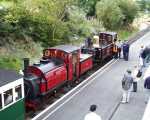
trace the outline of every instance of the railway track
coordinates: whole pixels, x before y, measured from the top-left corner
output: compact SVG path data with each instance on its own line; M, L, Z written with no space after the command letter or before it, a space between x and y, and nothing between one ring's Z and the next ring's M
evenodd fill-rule
M43 104L40 105L35 111L27 109L26 111L25 118L27 120L29 120L33 118L49 106L56 102L58 100L71 90L79 84L81 83L87 78L103 66L111 60L113 59L111 58L108 59L105 61L106 62L94 64L93 69L89 71L82 75L83 76L78 79L80 80L77 80L73 86L69 86L69 87L65 85L57 91L54 92L45 98Z

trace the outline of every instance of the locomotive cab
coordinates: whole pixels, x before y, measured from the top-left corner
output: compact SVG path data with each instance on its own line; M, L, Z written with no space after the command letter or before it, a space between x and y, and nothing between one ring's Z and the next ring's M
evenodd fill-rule
M43 58L47 59L52 58L57 58L63 60L66 65L67 71L67 80L69 81L74 80L79 77L79 70L80 54L80 48L75 46L69 45L60 45L55 47L49 48L44 50L43 54Z
M113 55L113 48L115 44L115 43L117 40L117 33L115 32L100 32L99 36L99 40L100 48L102 49L101 52L101 59L103 60L109 57L112 57Z
M117 33L113 32L100 32L98 36L94 36L95 42L92 47L87 47L86 45L82 47L81 52L85 54L85 53L92 54L93 56L93 60L96 62L100 62L106 59L107 58L112 57L113 55L113 47L117 39Z

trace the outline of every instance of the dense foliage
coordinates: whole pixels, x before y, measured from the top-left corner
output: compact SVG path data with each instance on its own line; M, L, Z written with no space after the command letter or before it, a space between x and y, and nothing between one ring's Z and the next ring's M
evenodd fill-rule
M133 21L138 14L139 7L135 1L131 0L118 0L118 5L124 17L123 22L123 26L129 25L132 24Z
M26 39L26 35L30 37L35 41L37 42L41 42L44 47L57 45L58 44L64 44L70 42L74 39L75 36L85 37L92 32L91 29L93 29L92 24L87 21L86 16L86 12L81 9L81 11L77 5L76 7L76 1L72 0L28 0L20 1L18 0L18 2L11 2L11 6L7 7L5 6L3 1L4 8L0 12L4 11L7 13L0 18L3 19L1 32L4 32L4 28L5 30L5 35L10 33L10 32L16 35L14 39L21 39L25 40ZM7 4L8 6L8 1Z
M137 7L135 2L131 2L124 0L1 0L0 3L0 67L14 68L18 70L21 66L20 64L23 57L39 58L43 47L49 47L54 46L60 44L67 44L65 43L77 44L81 43L87 37L96 34L100 31L107 29L108 30L124 28L124 26L127 26L132 23L134 19L137 14Z
M39 41L45 44L42 45L52 46L62 42L68 42L67 39L68 41L67 37L69 36L69 31L66 23L64 21L63 23L63 18L65 15L67 7L72 1L70 0L62 0L64 1L59 0L55 1L45 0L24 0L26 1L14 2L13 5L7 10L9 11L5 17L5 21L11 26L9 28L13 27L12 30L17 37L25 38L24 37L24 35L27 35L33 38L34 41ZM15 32L14 30L15 27Z
M78 3L81 8L86 12L87 17L90 16L95 16L95 11L96 13L95 7L96 3L101 0L78 0Z
M140 9L141 11L150 12L150 0L138 0L138 5L139 3Z
M137 16L138 12L138 6L134 1L130 0L101 0L101 1L97 3L96 7L96 11L98 19L100 20L106 29L112 29L112 30L116 29L120 29L120 27L122 27L130 25L133 21L136 16Z
M0 29L1 35L10 35L10 33L14 34L14 40L18 39L22 40L26 40L26 36L28 36L36 42L41 42L44 47L57 45L58 44L64 44L70 42L76 38L82 38L87 36L94 32L98 31L102 28L97 29L94 28L93 21L89 22L86 18L89 16L95 16L95 7L96 9L97 17L100 21L100 23L96 25L101 27L101 23L107 29L114 29L119 28L123 25L125 26L132 23L134 19L137 14L137 7L135 2L127 0L87 0L31 0L3 0L1 3L0 14L1 18L0 19Z
M98 19L100 20L106 29L114 29L121 26L123 19L124 16L123 16L121 11L120 8L119 8L117 3L112 0L113 1L107 0L103 0L99 2L98 2L96 6L97 14Z
M19 71L19 70L21 67L21 62L19 58L10 57L10 55L8 59L8 57L4 57L0 59L0 68L11 69L13 69Z

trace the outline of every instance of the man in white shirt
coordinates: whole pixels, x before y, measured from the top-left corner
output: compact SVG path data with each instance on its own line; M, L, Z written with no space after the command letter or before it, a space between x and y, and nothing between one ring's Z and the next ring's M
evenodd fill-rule
M95 105L91 105L90 108L90 113L89 113L85 116L84 120L102 120L100 116L95 113L95 112L97 108L97 106Z
M133 92L137 92L137 82L139 81L141 76L138 76L138 75L142 75L142 71L141 68L138 67L138 66L134 66L134 69L132 73L132 77L133 77ZM141 72L139 73L139 72ZM140 73L141 73L141 74Z
M139 62L142 67L146 66L145 65L145 56L146 58L144 50L144 46L142 45L140 50L139 61L141 62Z

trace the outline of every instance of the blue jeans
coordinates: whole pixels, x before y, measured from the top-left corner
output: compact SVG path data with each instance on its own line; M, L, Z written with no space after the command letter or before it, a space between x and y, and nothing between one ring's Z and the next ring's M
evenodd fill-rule
M124 52L123 55L124 58L127 62L128 60L129 53L128 52Z

